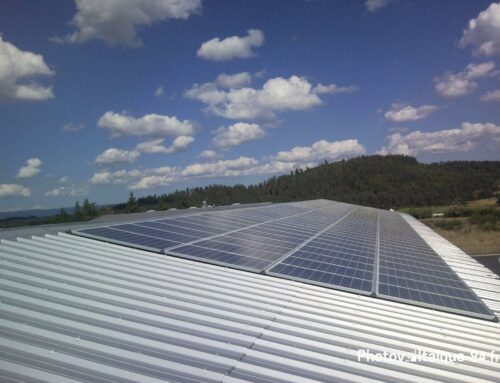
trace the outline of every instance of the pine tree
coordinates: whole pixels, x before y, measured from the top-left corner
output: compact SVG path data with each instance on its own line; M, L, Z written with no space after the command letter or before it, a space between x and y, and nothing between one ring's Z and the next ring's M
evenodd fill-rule
M83 205L83 215L85 219L90 219L95 217L96 215L97 217L97 208L95 203L91 203L88 199L89 198L85 198Z
M69 220L69 216L65 209L62 206L60 209L60 218L61 222L68 222Z
M81 221L83 218L83 216L79 201L76 201L74 209L74 213L73 214L76 221Z
M136 198L134 196L133 192L130 192L128 201L127 202L127 212L130 213L134 213L138 211L138 206Z

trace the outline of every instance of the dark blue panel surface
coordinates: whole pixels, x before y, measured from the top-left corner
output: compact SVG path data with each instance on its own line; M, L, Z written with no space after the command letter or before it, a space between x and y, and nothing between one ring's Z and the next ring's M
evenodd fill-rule
M311 283L353 291L358 291L368 294L372 292L373 276L376 253L377 213L372 209L358 209L330 228L303 246L269 270L269 274L287 277Z
M448 265L411 227L399 214L386 212L382 212L380 222L379 278L378 295L385 298L419 303L440 309L491 316L491 312L465 283Z
M86 229L81 231L88 235L97 237L114 242L122 244L129 244L132 246L136 245L151 248L160 251L167 247L178 245L179 243L173 241L145 236L118 230L111 228L101 227L103 228Z

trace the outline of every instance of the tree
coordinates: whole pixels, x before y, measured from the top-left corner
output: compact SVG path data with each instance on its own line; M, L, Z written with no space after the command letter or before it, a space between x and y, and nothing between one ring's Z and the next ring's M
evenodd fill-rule
M60 221L64 222L68 222L69 220L69 216L65 209L62 206L60 209Z
M130 192L128 201L127 202L127 212L130 213L134 213L138 211L138 206L137 201L133 193L134 192Z
M80 206L79 201L76 201L74 209L74 213L73 214L76 221L81 221L83 218L83 214Z
M96 215L97 217L97 208L95 203L91 203L88 199L89 198L85 198L83 205L83 215L85 219L90 219L95 217Z

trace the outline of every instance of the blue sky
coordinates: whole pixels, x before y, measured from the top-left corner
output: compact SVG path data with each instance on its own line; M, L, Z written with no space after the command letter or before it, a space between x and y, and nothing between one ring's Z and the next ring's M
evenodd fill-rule
M0 210L69 206L86 197L101 204L124 201L130 191L140 196L211 183L251 183L300 167L367 154L407 153L424 162L458 159L499 160L500 140L500 3L481 1L352 0L278 1L128 0L22 1L0 3Z

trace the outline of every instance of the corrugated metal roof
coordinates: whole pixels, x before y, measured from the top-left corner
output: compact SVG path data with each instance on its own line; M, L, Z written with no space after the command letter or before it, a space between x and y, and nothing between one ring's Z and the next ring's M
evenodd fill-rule
M0 252L0 375L3 381L63 382L155 382L164 381L187 382L307 382L311 381L336 382L498 382L500 378L500 361L473 359L471 353L500 354L500 324L491 322L329 289L293 281L170 257L64 234L1 242ZM404 217L474 290L495 313L500 315L500 282L484 267L413 218ZM419 351L465 354L465 361L447 363L430 360L425 362L387 361L376 362L358 361L359 349L377 352L399 353Z

